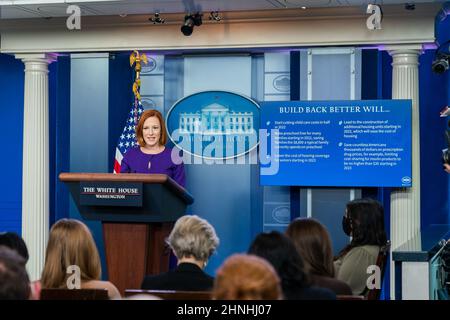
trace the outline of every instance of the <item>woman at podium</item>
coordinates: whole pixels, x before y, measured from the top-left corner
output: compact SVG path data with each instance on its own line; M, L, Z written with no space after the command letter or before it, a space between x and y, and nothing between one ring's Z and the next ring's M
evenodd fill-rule
M182 162L179 164L174 163L172 156L172 149L165 146L167 139L166 127L162 116L160 112L156 110L147 110L142 113L136 129L137 140L139 145L137 147L131 148L125 153L121 163L120 173L141 173L166 174L174 180L181 186L185 187L185 176L184 165Z

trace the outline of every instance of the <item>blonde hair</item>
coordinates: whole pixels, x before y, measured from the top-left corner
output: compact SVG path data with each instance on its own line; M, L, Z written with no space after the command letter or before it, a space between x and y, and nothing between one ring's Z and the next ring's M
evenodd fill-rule
M279 278L275 270L270 263L261 258L254 255L236 254L228 258L218 270L215 278L213 292L213 298L220 300L277 300L282 298L282 291Z
M87 226L80 221L72 219L61 219L52 226L46 251L45 263L41 279L41 284L43 288L65 288L67 279L70 274L67 274L67 268L72 265L77 265L80 269L81 281L99 280L101 276L101 265L98 251L91 233Z
M213 227L206 220L201 218L196 215L186 215L177 220L167 240L167 244L171 247L178 259L191 256L200 261L207 261L214 252L219 244L219 240Z

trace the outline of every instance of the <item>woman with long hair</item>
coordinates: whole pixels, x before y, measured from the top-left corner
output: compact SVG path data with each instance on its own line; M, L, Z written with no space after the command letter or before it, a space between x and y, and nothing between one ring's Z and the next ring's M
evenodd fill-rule
M351 242L340 251L334 263L336 271L337 278L349 284L354 295L367 295L368 291L366 283L370 274L367 273L367 266L376 265L378 255L382 246L386 245L387 239L384 224L384 210L382 206L378 201L368 198L366 199L358 199L348 202L346 208L346 212L343 218L342 223L343 231L351 238Z
M330 236L326 228L317 220L309 218L299 218L290 223L286 231L286 235L291 238L298 252L302 258L305 266L305 270L310 276L313 284L319 287L327 288L339 295L351 295L352 292L349 286L344 282L335 278L335 272L333 262L333 251Z
M331 300L336 299L336 295L331 290L311 286L311 281L305 271L303 261L301 257L298 253L291 239L282 233L275 231L268 233L260 233L253 241L247 253L258 256L266 260L273 266L281 281L281 286L283 293L284 299L289 300Z
M120 294L117 288L111 283L107 281L100 281L101 275L101 265L98 251L91 233L87 226L80 221L72 219L61 219L52 226L46 251L45 263L41 278L41 288L68 288L70 280L69 277L73 274L67 271L79 270L80 274L80 287L87 289L107 289L109 298L112 299L120 299Z

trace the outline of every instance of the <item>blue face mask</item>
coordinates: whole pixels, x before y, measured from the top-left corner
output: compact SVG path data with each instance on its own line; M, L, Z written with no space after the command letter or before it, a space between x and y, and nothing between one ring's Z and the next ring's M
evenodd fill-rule
M351 229L352 231L351 224L351 219L344 215L342 219L342 226L344 233L348 236L352 235L351 234Z

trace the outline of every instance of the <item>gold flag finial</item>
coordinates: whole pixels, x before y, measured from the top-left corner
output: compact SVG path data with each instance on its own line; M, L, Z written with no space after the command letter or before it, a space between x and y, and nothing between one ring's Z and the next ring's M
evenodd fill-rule
M141 62L142 62L147 65L148 61L147 57L145 54L141 54L136 50L135 50L131 53L130 58L130 66L133 67L133 64L136 73L135 80L133 84L133 88L132 89L136 99L140 101L141 100L140 91L139 93L141 81L140 80L140 73L142 68L141 66Z

